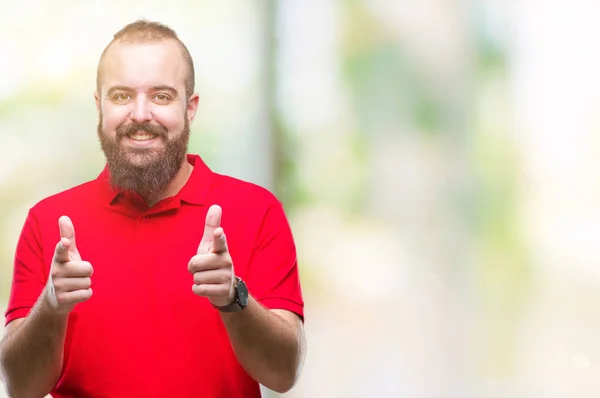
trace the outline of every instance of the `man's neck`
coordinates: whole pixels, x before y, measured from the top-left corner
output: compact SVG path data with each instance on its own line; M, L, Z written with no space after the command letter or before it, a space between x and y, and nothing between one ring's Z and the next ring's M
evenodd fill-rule
M174 196L180 191L187 182L194 168L194 166L189 163L186 157L179 170L173 179L170 183L166 190L156 196L157 197L145 198L149 208L153 206L164 199Z

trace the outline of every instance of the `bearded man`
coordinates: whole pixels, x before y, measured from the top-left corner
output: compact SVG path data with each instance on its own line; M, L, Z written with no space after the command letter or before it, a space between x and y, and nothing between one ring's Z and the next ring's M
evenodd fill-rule
M172 29L160 23L138 20L124 27L105 48L98 65L95 100L99 116L97 132L107 165L97 178L39 201L28 213L17 244L10 298L5 314L6 330L0 344L0 376L11 397L156 397L259 397L261 384L280 393L290 390L298 379L305 356L304 316L295 245L283 207L272 193L256 185L212 172L199 156L188 153L189 128L196 114L200 97L194 91L194 69L191 54Z

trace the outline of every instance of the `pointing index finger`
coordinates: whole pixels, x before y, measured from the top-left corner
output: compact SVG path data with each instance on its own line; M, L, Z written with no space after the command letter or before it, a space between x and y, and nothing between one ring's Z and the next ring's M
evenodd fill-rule
M211 252L219 254L220 253L224 253L228 251L226 237L222 227L218 227L220 228L215 229L213 235L213 240L212 245L210 249Z
M70 249L70 242L68 238L67 238L62 237L56 246L55 253L55 260L59 262L66 262L71 261L69 247Z

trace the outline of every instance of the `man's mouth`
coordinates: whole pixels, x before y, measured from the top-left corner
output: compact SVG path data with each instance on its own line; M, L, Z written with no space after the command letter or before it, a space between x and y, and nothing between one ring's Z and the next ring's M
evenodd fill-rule
M136 133L132 134L126 136L135 141L148 141L153 139L157 137L158 135L151 134L147 133Z

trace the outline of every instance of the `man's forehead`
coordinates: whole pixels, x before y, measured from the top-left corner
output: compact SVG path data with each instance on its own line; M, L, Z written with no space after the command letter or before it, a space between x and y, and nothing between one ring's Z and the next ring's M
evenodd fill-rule
M154 41L136 42L114 42L108 47L99 64L98 70L103 86L107 83L114 84L124 82L114 82L121 79L142 80L146 78L155 78L177 80L169 83L162 81L145 82L149 84L169 84L174 85L178 80L182 85L186 72L186 66L181 49L176 41L168 39Z

